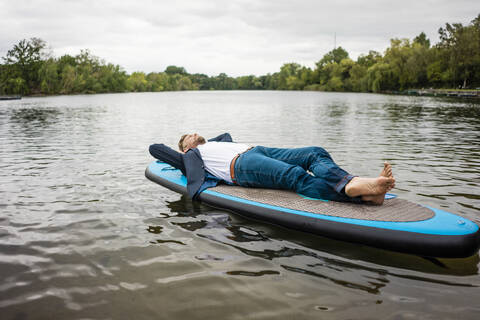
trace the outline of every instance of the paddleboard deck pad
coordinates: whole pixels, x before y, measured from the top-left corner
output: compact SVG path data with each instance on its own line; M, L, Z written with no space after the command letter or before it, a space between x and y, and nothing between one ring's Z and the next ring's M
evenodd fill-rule
M383 205L379 206L374 205L346 203L309 198L290 191L242 187L221 184L216 187L205 190L198 196L198 200L214 207L230 210L247 217L334 239L362 244L384 249L424 256L439 257L467 257L476 253L480 245L480 229L474 222L449 212L421 205L387 194ZM187 179L180 171L163 162L154 161L147 168L145 174L147 178L176 192L187 195Z

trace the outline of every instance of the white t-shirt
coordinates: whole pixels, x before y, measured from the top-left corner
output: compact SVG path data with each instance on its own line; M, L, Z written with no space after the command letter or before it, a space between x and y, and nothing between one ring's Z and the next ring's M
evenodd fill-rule
M222 179L229 182L232 182L230 172L230 163L236 155L245 151L250 147L246 144L227 142L208 142L197 147L200 153L207 171L218 178Z

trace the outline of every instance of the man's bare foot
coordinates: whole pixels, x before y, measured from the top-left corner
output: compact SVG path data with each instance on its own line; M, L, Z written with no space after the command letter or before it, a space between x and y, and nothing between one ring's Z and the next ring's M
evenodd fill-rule
M384 193L376 195L368 195L362 196L362 200L369 203L377 205L380 205L384 203L385 197L386 192L390 191L395 185L395 183L392 183L387 189ZM384 167L380 174L381 177L393 178L393 174L391 165L387 162L384 162Z
M395 179L392 177L387 177L381 176L376 178L370 178L354 177L345 187L345 192L349 197L366 196L373 196L377 195L384 194L391 189L395 182Z

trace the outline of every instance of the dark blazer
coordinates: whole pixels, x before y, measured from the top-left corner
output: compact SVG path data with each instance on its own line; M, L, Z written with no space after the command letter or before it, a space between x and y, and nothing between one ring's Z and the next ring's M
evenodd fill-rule
M199 150L195 148L189 150L185 153L178 152L163 144L152 144L149 148L150 154L157 159L167 163L180 170L187 179L187 191L190 197L193 199L200 193L207 188L212 187L217 185L220 179L215 177L206 171ZM233 142L229 133L225 133L207 141L229 142Z

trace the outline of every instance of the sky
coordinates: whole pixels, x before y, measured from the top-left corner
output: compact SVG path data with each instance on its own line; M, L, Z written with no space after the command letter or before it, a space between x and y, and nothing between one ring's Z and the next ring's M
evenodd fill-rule
M320 59L336 45L345 48L353 59L372 50L383 52L389 45L392 38L413 38L423 30L434 44L438 41L438 29L448 23L469 24L480 12L480 0L409 0L397 1L375 0L364 1L356 0L188 0L165 1L161 0L0 0L0 57L4 57L9 49L21 40L37 37L46 41L54 56L59 57L64 54L77 55L81 49L89 49L91 53L107 62L120 65L129 73L136 71L151 72L160 72L170 65L182 66L190 73L202 73L212 76L223 72L231 76L258 75L277 72L284 63L294 62L313 68Z

